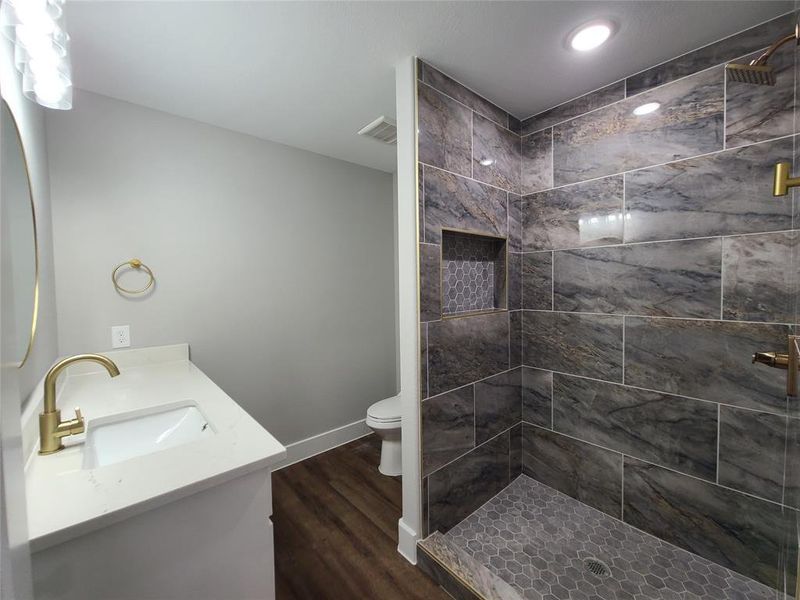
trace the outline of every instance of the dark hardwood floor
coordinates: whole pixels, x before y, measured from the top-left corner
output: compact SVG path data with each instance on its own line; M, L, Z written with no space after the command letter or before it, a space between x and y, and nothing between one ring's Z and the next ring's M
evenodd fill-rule
M402 599L453 600L439 586L397 553L397 524L401 514L401 479L383 476L377 470L381 443L374 434L273 473L274 534L276 553L277 600L363 599L386 600Z

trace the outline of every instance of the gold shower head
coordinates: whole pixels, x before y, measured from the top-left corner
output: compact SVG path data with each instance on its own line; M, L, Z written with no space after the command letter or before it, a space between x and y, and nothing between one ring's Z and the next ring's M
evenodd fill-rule
M770 65L754 65L750 64L728 63L725 68L729 79L733 81L758 85L767 85L774 86L776 83L774 68Z
M748 64L732 63L728 63L725 67L728 77L733 81L758 85L768 85L773 86L777 83L773 66L767 64L767 62L772 55L778 48L787 43L793 41L797 44L800 44L800 24L797 24L793 33L775 42L757 58L753 60Z

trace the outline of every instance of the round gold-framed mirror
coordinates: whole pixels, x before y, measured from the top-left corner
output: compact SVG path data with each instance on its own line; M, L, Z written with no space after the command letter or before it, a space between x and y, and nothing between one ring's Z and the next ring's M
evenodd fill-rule
M13 319L16 342L11 359L19 367L23 366L31 353L36 333L39 301L39 249L37 233L36 214L27 157L16 119L6 101L2 100L0 123L2 154L0 158L0 203L2 212L0 216L1 234L6 240L3 245L3 251L9 254L8 276L13 294L13 310L4 311L4 318Z

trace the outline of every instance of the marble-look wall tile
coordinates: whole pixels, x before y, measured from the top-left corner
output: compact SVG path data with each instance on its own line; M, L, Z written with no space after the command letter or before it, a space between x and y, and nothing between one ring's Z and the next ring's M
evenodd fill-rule
M522 138L521 145L521 194L528 194L547 189L553 187L552 127Z
M523 472L538 481L610 515L619 518L621 514L622 484L622 455L539 427L523 423Z
M800 266L798 252L800 235L797 231L727 238L723 239L723 267L724 279L723 318L733 320L762 321L789 323L795 322L795 304Z
M620 175L555 189L526 196L523 201L523 245L525 251L546 250L621 243L623 238L623 222L621 217L623 209L623 177Z
M478 447L429 476L429 515L430 531L447 531L504 488L509 483L510 451L510 433L506 432Z
M475 430L474 391L473 386L467 386L423 401L421 407L422 455L423 477L427 475L471 449L475 447Z
M417 191L418 213L418 242L425 242L424 229L424 165L421 163L417 163Z
M466 176L471 176L471 123L472 113L469 109L421 82L418 86L418 151L419 161Z
M508 117L508 129L517 134L520 134L522 130L522 121L513 116L509 114Z
M520 160L520 139L518 135L477 114L473 115L472 159L473 177L478 180L512 192L518 192L519 186ZM483 164L491 160L491 164Z
M724 74L721 66L655 89L633 98L624 100L554 127L554 185L561 185L723 149L723 112ZM661 106L657 111L641 116L634 115L632 110L639 105L658 101Z
M522 197L516 194L509 193L507 201L508 211L508 248L509 252L523 252L522 237L522 229L523 225L522 220Z
M509 362L510 360L509 368L514 368L522 364L522 325L523 311L509 311Z
M775 68L776 83L773 87L732 81L730 77L726 78L726 146L730 148L786 135L794 131L795 101L794 63L796 54L789 48L780 50L770 58L769 64ZM757 58L760 53L756 53L735 62L747 64L753 59Z
M717 404L559 374L555 374L553 381L553 426L556 431L632 456L678 470L714 482L716 474L717 446Z
M800 511L800 460L796 459L800 456L800 418L793 417L788 420L786 453L787 459L785 465L786 472L785 474L784 505ZM797 415L796 409L792 415Z
M441 228L449 228L472 231L502 237L506 236L508 228L507 194L502 190L442 171L438 169L425 168L425 238L427 243L441 243Z
M765 48L794 27L793 15L789 14L741 32L678 57L631 76L626 79L627 93L628 97L692 74L704 69L732 60L759 49Z
M790 524L788 516L784 519L779 505L755 498L669 470L625 457L624 521L671 543L773 587L777 587L779 556L782 538Z
M527 422L547 428L552 428L552 394L553 372L526 367L522 368L522 419Z
M427 323L422 323L420 327L420 398L424 399L428 397L428 346L427 342L428 338L428 327Z
M773 165L779 161L792 161L792 139L783 139L641 170L625 175L626 212L625 229L625 242L632 242L734 234L791 229L791 200L771 197Z
M420 80L463 104L486 117L505 127L509 125L509 115L505 111L468 88L425 62L418 60L418 76Z
M428 324L429 392L433 395L479 380L509 369L509 324L507 312L500 312L491 314L454 318Z
M520 367L481 381L475 384L475 442L479 445L521 421L522 396L522 371Z
M601 248L558 251L554 252L554 310L682 317L719 318L721 287L721 239L709 239L653 243Z
M522 463L523 459L522 452L522 423L519 423L511 429L510 436L510 474L511 480L522 474Z
M532 311L524 311L523 324L523 361L524 365L614 381L622 382L623 338L623 317L619 316L574 314Z
M522 265L523 255L518 253L508 253L508 277L507 306L508 310L518 310L522 308Z
M533 132L546 128L625 98L625 81L621 80L589 93L528 118L523 121L521 131L522 135L527 135Z
M785 347L789 327L780 325L712 321L627 317L625 327L625 380L626 384L745 407L783 413L785 409L784 384L773 370L751 362L752 353L762 350L771 350Z
M784 457L786 446L787 418L772 414L735 408L727 406L720 406L719 479L720 484L777 502L782 502L784 477Z
M441 249L440 245L420 244L420 316L421 322L437 320L442 318L441 301Z
M524 253L522 261L522 288L523 308L534 310L549 310L553 308L553 280L552 276L553 256L551 252Z

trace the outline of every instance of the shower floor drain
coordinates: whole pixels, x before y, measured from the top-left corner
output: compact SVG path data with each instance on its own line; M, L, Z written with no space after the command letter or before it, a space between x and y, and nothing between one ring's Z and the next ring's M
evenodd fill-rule
M602 577L606 577L610 576L611 572L609 568L606 564L599 560L595 558L590 558L585 561L585 566L588 571L597 576Z

